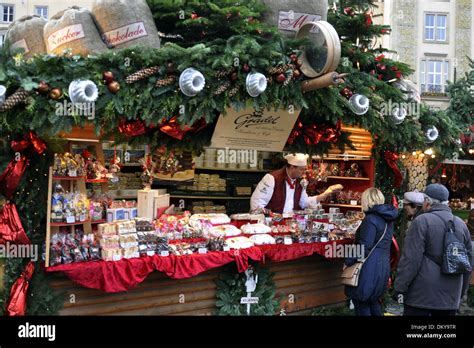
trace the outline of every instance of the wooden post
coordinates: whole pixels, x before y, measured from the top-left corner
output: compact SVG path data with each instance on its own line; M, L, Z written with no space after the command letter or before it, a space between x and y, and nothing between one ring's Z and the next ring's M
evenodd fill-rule
M52 186L53 168L51 167L49 168L48 185L47 207L47 219L46 223L47 227L46 234L46 238L45 245L46 247L45 266L49 268L50 245L51 241L51 224L50 226L51 218L51 210L52 190Z

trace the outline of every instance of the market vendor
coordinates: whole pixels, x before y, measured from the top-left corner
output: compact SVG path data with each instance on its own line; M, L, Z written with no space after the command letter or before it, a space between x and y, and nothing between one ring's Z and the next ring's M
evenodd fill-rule
M320 202L334 192L342 190L343 186L338 184L331 186L322 194L315 196L309 197L306 192L306 188L301 185L301 178L304 174L307 166L308 155L300 153L284 156L287 162L285 167L265 175L256 188L251 197L250 205L252 211L263 208L270 210L277 213L287 213L296 210L315 207Z

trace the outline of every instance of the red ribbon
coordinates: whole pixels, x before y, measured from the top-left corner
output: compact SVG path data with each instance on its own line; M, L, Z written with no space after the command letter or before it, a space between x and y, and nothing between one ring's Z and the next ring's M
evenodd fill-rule
M146 126L145 122L141 120L136 120L132 121L121 121L118 128L120 133L125 135L129 137L142 135L146 133L149 129Z
M194 123L191 127L186 125L183 126L179 124L177 116L174 116L167 120L163 120L161 124L158 127L160 131L178 140L182 140L185 134L189 133L194 134L204 129L207 125L203 118ZM144 121L140 120L135 120L133 121L126 121L122 122L119 126L119 132L129 137L142 135L152 129L157 127L153 125L147 126Z
M15 204L8 203L4 205L4 206L0 214L0 244L4 244L7 242L18 244L29 244L31 243L25 232L18 214Z
M16 280L11 289L7 307L6 310L6 314L9 316L24 316L26 312L26 305L27 295L29 284L35 268L34 263L30 261L18 279Z
M387 151L384 152L384 156L385 160L394 173L394 179L393 186L396 188L400 187L403 180L403 178L397 164L398 156L397 154L387 150Z
M299 120L295 125L288 139L288 144L293 144L297 137L303 136L304 140L307 145L315 145L321 142L336 142L341 134L341 128L342 124L339 119L335 127L324 124L313 124L305 126Z
M163 122L160 126L160 131L178 140L182 140L185 134L189 133L194 134L200 131L205 128L207 124L203 118L195 122L191 127L186 125L182 126L178 123L178 120L176 116L173 116L172 118Z
M23 153L18 160L14 159L11 161L0 177L0 191L5 197L10 198L16 190L29 162L28 158ZM24 152L29 149L31 149L38 154L42 154L46 149L46 144L36 135L31 131L20 141L11 141L11 148L16 152Z
M398 209L399 208L398 201L398 200L395 194L393 192L392 195L392 205L396 208Z

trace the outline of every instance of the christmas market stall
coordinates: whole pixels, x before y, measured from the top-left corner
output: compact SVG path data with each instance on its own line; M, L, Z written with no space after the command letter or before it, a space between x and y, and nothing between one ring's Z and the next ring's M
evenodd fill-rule
M33 16L12 24L0 53L0 191L2 195L0 237L2 244L38 246L39 257L3 259L3 310L6 315L60 314L65 315L263 315L310 314L315 307L343 303L346 299L340 280L343 260L363 218L360 194L369 187L380 187L389 202L397 207L405 189L402 155L431 148L440 159L452 156L458 136L470 122L470 112L456 103L446 112L436 112L421 104L407 78L412 70L405 64L392 60L384 49L375 45L376 39L391 32L389 27L373 23L373 1L339 1L337 5L321 0L305 1L231 0L183 1L150 0L124 1L96 0L91 10L71 6L46 21ZM282 168L284 154L307 153L306 172L297 183L311 195L325 195L316 205L290 211L251 210L251 196L264 174ZM462 79L453 88L463 94ZM392 266L396 264L397 252L393 253Z

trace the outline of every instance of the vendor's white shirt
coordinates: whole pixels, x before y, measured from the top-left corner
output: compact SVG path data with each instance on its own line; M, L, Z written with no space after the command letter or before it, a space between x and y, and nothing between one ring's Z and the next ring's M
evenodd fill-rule
M275 183L275 178L270 174L266 174L259 183L256 188L251 197L250 204L252 210L260 208L265 208L271 199L274 191ZM286 198L283 213L287 213L293 211L294 201L294 197L295 189L291 189L290 185L285 180L286 192ZM318 204L316 197L317 196L309 197L305 189L303 188L300 200L300 206L303 210L308 207L313 208Z

